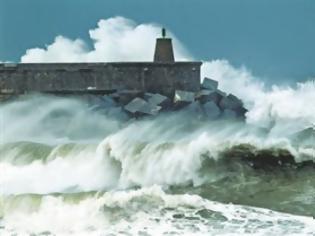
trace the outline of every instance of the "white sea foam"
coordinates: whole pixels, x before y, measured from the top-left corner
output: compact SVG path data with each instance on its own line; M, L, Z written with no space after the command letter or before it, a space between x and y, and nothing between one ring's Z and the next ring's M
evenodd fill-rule
M91 112L83 101L67 98L62 98L47 96L33 95L31 96L26 96L14 101L0 105L0 144L5 143L21 141L28 141L44 143L51 145L58 143L73 141L79 142L83 140L100 140L110 133L118 129L120 124L118 120L114 120L103 116L95 112Z
M99 190L112 188L116 186L119 178L120 166L113 163L110 159L99 156L94 148L85 148L80 151L71 151L64 156L60 156L61 154L54 154L54 149L51 153L53 160L47 162L43 162L40 160L36 160L26 165L12 165L11 163L5 162L0 163L0 193L5 194L38 193L71 192L83 192L95 190Z
M220 158L220 153L238 144L250 144L261 149L275 148L289 150L298 162L304 158L315 159L314 147L295 146L286 136L275 136L263 134L256 128L243 124L227 122L199 123L193 125L190 120L181 119L181 114L168 116L131 123L118 131L107 136L101 143L93 145L73 144L74 148L70 148L66 145L58 145L49 152L34 158L25 163L17 164L11 160L19 159L14 149L5 153L6 157L0 158L0 189L3 194L38 193L69 192L94 191L127 188L135 186L151 186L155 184L168 186L173 185L183 185L192 184L196 186L212 180L215 176L210 177L201 171L205 159L216 159ZM37 148L37 145L30 143L28 149Z
M44 196L37 200L32 200L31 196L26 196L16 200L14 206L2 206L4 216L1 223L5 225L5 229L0 229L1 235L9 235L13 233L20 235L35 233L49 232L56 235L96 235L111 234L118 235L127 233L133 235L141 234L154 235L160 235L171 232L183 235L209 235L209 233L219 235L266 235L271 233L279 235L311 235L315 229L314 219L275 212L270 210L219 203L206 200L196 195L167 195L157 186L132 191L110 192L100 195L85 197L74 202L67 200L63 197Z
M219 88L227 92L235 94L242 99L249 110L247 114L247 123L262 127L271 128L275 134L285 132L292 132L315 125L315 102L311 102L315 100L315 82L311 79L305 82L299 83L294 87L290 86L284 86L274 85L270 88L266 87L260 78L255 77L246 67L236 68L231 65L227 60L213 60L215 61L205 62L202 69L203 76L208 76L219 81Z

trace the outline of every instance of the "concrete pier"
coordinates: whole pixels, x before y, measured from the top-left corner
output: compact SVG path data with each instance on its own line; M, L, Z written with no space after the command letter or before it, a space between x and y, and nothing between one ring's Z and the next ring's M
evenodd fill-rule
M188 62L175 62L174 58L172 42L170 38L158 38L157 40L153 62L125 62L103 63L46 63L0 64L0 96L16 95L35 92L44 93L67 94L106 94L121 90L133 90L141 92L159 93L169 97L173 97L176 90L182 90L195 92L200 89L200 68L202 63L194 61Z

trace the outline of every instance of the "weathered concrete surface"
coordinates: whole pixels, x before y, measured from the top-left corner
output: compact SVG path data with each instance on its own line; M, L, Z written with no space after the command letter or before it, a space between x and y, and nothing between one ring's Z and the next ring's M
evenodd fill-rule
M22 64L0 64L0 94L20 94L32 92L54 93L69 94L73 93L80 94L80 93L101 94L111 93L115 91L124 90L136 90L144 92L158 93L170 97L174 96L175 90L181 90L197 92L200 88L200 70L201 62L128 62L120 63L116 62L114 63L54 63Z
M202 83L201 87L204 89L212 90L214 91L218 89L218 81L213 80L209 78L205 77Z
M243 105L242 101L235 96L231 94L230 94L227 96L222 98L219 105L223 109L228 109L235 110L240 108L244 106Z
M171 100L167 97L160 94L145 93L144 96L145 100L149 103L156 106L161 106L162 108L166 108L166 107L171 105Z
M219 117L221 113L220 109L218 107L215 102L211 101L208 102L203 105L203 108L206 115L209 119L215 119Z
M177 90L175 91L174 102L177 103L190 103L194 101L195 99L195 93L188 91L181 90Z
M175 60L172 44L172 39L170 38L158 38L156 41L156 45L154 57L154 61L157 62L174 62Z
M200 93L199 91L197 98L201 101L200 102L204 104L205 103L210 102L208 101L213 101L217 104L219 104L221 100L222 99L226 96L225 93L219 90L214 91L210 90L209 89L210 93L207 94L206 90Z
M126 111L136 115L137 113L141 114L150 115L157 115L159 111L162 108L159 106L153 105L144 100L140 98L136 98L134 99L124 107Z

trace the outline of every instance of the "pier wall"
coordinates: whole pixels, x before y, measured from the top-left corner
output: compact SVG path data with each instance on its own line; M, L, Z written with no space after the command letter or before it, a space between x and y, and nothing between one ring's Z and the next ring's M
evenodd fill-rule
M144 92L160 93L167 96L173 96L175 90L199 91L200 85L200 70L201 62L126 62L122 63L116 62L114 63L57 63L17 64L0 64L0 94L22 94L34 92L49 93L102 93L104 94L118 90L136 90Z

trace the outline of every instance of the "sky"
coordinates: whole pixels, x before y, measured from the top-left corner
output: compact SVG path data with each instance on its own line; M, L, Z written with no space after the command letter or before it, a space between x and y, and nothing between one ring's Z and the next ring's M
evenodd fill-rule
M43 48L54 43L57 36L61 35L69 39L69 44L84 42L84 47L91 50L95 46L89 32L98 28L100 20L120 16L133 21L137 24L155 24L166 27L180 42L195 59L209 61L223 58L236 67L244 66L256 76L268 82L277 84L303 81L315 77L315 0L157 0L32 0L0 0L0 61L12 61L19 62L29 48Z

